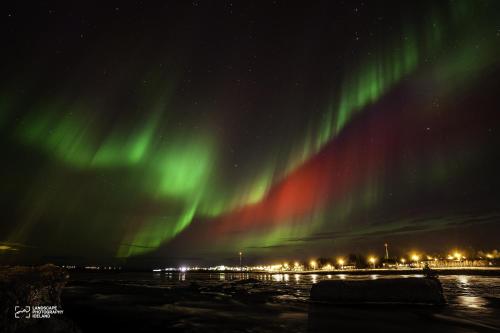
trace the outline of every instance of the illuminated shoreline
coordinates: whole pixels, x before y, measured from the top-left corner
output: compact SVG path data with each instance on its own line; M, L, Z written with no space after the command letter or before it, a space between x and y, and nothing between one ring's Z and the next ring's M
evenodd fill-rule
M421 272L426 267L442 272L447 270L456 271L472 270L476 271L487 270L500 270L500 263L497 250L483 256L481 251L480 256L466 257L463 252L456 251L446 256L439 256L423 255L415 251L405 257L389 257L388 244L385 243L386 254L384 258L380 259L372 255L368 256L352 255L348 258L341 256L336 258L320 258L307 261L285 261L281 263L262 265L242 265L242 252L239 252L239 265L220 265L208 267L182 265L175 267L155 268L152 272L163 272L176 271L180 272L197 271L219 272L294 273L312 274L317 273L341 273L358 274L378 272L399 272Z
M290 275L297 274L304 275L309 274L326 275L330 274L339 276L344 275L422 275L422 269L418 268L405 268L395 269L375 268L347 270L314 270L292 271L277 271L255 270L247 270L243 269L242 271L236 269L216 270L203 268L184 270L178 269L162 270L153 270L154 273L162 274L177 273L219 273L242 274L246 275L255 274L286 274ZM496 276L500 275L500 267L456 267L452 268L434 268L441 275L454 275L458 273L463 274L480 275L487 275Z

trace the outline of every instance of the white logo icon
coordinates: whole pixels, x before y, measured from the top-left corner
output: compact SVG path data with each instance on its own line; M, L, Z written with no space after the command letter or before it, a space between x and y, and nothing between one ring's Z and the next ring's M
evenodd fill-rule
M15 318L31 318L31 307L29 306L15 306Z

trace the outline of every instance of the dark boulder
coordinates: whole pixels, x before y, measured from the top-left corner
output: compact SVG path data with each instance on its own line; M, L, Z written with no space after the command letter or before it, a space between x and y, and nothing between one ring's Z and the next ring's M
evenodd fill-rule
M321 281L311 287L310 297L312 301L316 301L347 304L366 303L397 303L420 304L433 304L437 305L444 304L445 300L442 290L441 284L438 279L426 278L386 278L388 279L366 280L335 280Z

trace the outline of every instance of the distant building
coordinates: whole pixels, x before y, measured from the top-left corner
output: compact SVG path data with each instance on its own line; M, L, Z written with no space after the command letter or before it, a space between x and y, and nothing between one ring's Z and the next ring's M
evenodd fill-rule
M434 259L430 260L423 260L422 262L424 265L427 264L431 267L438 267L442 268L451 267L449 268L458 267L485 267L492 266L491 260L481 259L464 259L460 260L446 259Z
M398 266L398 261L396 259L392 259L388 258L390 259L383 259L381 262L382 267L385 268L397 268Z

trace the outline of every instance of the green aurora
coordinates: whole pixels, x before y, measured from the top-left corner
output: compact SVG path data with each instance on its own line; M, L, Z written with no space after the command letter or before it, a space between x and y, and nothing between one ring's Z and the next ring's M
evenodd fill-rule
M265 202L275 187L321 152L328 145L335 145L339 137L352 125L362 120L361 115L402 85L424 79L434 84L436 93L444 100L477 83L488 69L498 65L499 53L497 32L490 30L496 16L489 2L453 1L444 6L432 6L421 20L410 19L410 12L402 25L394 26L390 35L378 36L366 47L369 51L346 61L342 75L332 75L331 90L323 100L320 111L301 125L282 131L293 135L278 134L266 145L258 144L243 162L237 163L231 159L230 124L213 115L223 104L205 104L195 116L184 112L179 101L181 76L166 60L162 67L147 71L151 75L122 74L127 80L112 80L93 89L77 77L84 73L93 56L84 54L75 75L46 92L31 78L33 88L23 93L34 96L27 101L16 88L23 77L3 83L0 98L0 123L4 141L22 153L36 156L39 165L30 165L30 159L23 160L28 178L25 191L16 187L16 176L5 183L5 189L16 195L15 227L4 229L4 244L24 244L28 247L42 246L41 240L33 241L35 234L44 228L51 234L43 245L50 254L74 238L79 238L67 251L82 254L88 246L120 259L152 253L173 240L195 221L209 223L246 207ZM384 177L376 173L333 202L319 204L306 214L268 222L266 228L248 227L241 236L220 234L210 253L284 245L288 240L307 238L326 228L345 228L353 216L381 205L384 199ZM449 167L457 157L470 165L478 155L461 151L456 147L437 147L411 162L401 163L396 179L409 179L414 169L422 170L415 192L421 187L431 188L444 186L448 180L465 172ZM139 78L132 88L138 105L128 105L122 99L123 81L129 82ZM386 226L359 226L358 234L391 229ZM392 222L400 227L412 226L412 218ZM124 61L117 67L126 73L128 61ZM428 222L433 228L441 229L440 221ZM116 111L123 107L128 110L126 118ZM276 128L285 128L288 121L284 118ZM470 143L472 152L481 143ZM326 35L321 43L330 43ZM225 98L222 92L216 99ZM280 107L286 110L286 102Z

